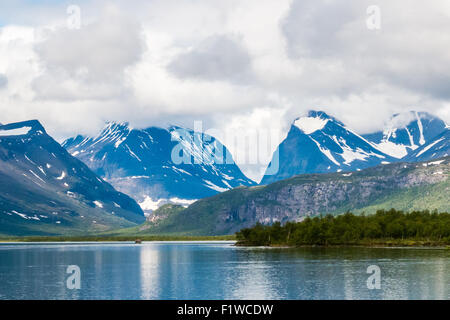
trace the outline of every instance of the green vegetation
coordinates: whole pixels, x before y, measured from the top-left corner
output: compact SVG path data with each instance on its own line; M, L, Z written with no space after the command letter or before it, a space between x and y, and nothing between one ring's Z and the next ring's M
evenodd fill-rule
M450 180L448 179L443 182L418 187L416 186L384 195L363 208L352 210L351 208L347 210L355 213L370 212L374 213L378 210L382 210L388 208L395 208L399 210L410 211L416 211L431 210L429 209L445 212L449 210L449 204Z
M99 215L96 208L79 208L58 225L55 220L47 224L43 221L26 220L26 227L22 218L16 216L16 221L2 220L6 215L0 214L0 238L27 236L43 237L47 236L73 239L75 237L97 237L117 239L128 239L148 237L193 237L229 235L255 224L263 216L272 220L285 221L297 219L305 214L310 216L329 215L337 216L351 211L356 215L364 213L368 215L387 208L394 208L407 212L429 210L437 210L441 212L450 212L448 197L450 189L450 156L439 161L418 163L395 163L378 166L351 173L304 174L263 186L238 187L211 197L200 199L186 208L178 205L166 204L153 212L148 222L138 225L112 215ZM90 219L80 219L76 212Z
M300 223L287 222L284 226L278 222L270 226L258 224L252 228L244 229L236 233L238 245L261 246L278 246L329 245L374 245L429 246L442 246L450 244L450 214L425 211L415 211L408 213L392 209L388 211L379 210L373 215L368 216L362 215L355 215L349 212L338 216L329 215L312 218L308 217Z
M247 187L239 187L208 198L200 199L185 209L169 210L168 218L156 224L147 224L145 233L150 234L216 235L225 234L232 234L241 229L256 223L255 212L267 212L272 217L284 222L287 216L293 219L306 211L311 215L330 214L336 216L347 212L373 214L378 210L389 208L407 211L437 210L441 212L450 212L448 197L450 186L450 179L448 179L450 164L446 158L443 163L431 165L427 163L396 163L378 166L351 173L304 174L263 186ZM293 201L293 197L297 197L299 201Z
M112 236L152 236L156 235L182 237L201 236L205 236L205 234L193 234L180 232L169 231L165 232L164 226L173 224L176 217L186 209L182 206L173 204L166 204L155 210L152 214L152 219L140 225L132 227L119 229L110 231L103 233L103 235Z

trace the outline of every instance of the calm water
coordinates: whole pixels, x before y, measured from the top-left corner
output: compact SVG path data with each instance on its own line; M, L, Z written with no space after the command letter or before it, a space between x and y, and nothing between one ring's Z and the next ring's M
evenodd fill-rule
M0 299L450 299L450 250L411 249L339 248L271 249L234 247L232 242L152 242L138 245L128 243L88 244L0 244ZM70 276L66 272L67 265L79 265L81 272L81 290L67 290L66 279ZM381 290L368 290L366 268L371 265L378 265L381 270Z

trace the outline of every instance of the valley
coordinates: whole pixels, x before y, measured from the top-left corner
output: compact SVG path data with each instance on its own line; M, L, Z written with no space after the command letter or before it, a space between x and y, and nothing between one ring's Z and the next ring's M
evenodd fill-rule
M128 239L135 237L185 236L192 237L232 235L244 228L249 228L258 223L266 225L299 221L319 215L337 215L350 211L356 214L372 214L381 209L449 211L449 128L442 120L423 112L411 112L393 116L382 131L373 134L359 135L335 118L321 111L312 111L295 120L285 140L280 143L271 162L278 161L278 171L274 174L266 173L259 184L246 177L232 158L227 148L214 138L180 127L136 129L125 123L109 122L96 137L79 136L65 140L61 146L48 135L42 125L35 120L0 126L0 235L4 236L101 237L120 237ZM220 148L227 158L225 162L216 160L216 148ZM174 149L181 158L189 161L178 161L172 157Z

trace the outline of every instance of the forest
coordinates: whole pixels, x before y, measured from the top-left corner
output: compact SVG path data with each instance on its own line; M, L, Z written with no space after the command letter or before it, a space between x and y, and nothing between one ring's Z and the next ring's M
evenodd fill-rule
M251 228L243 229L236 233L237 245L248 246L294 246L317 245L325 246L336 245L376 245L380 244L389 245L450 245L450 214L446 212L441 213L427 211L413 211L409 213L392 209L390 210L378 210L374 215L355 215L350 212L335 216L330 215L313 217L306 217L302 222L288 222L284 224L276 222L271 225L258 224Z

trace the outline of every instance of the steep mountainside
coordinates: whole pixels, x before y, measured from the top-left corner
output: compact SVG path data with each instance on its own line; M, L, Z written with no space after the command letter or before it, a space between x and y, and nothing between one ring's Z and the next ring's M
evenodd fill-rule
M435 138L430 140L425 144L419 148L415 150L406 157L405 156L405 161L424 161L439 158L445 157L450 155L450 129L448 128L443 132Z
M419 163L396 163L378 166L354 172L318 174L303 174L265 186L247 187L240 187L206 199L199 200L186 209L175 211L167 221L159 221L155 224L147 223L146 233L177 233L214 235L212 234L231 234L243 228L252 226L258 222L268 224L275 222L300 221L306 216L342 213L348 211L372 213L377 209L420 210L424 209L450 211L449 195L450 191L450 157L443 159Z
M371 142L379 149L390 156L400 159L415 151L418 148L427 144L437 136L441 134L446 130L446 123L440 119L425 112L416 112L412 111L394 115L388 122L384 130L363 136Z
M266 184L288 178L298 174L309 173L317 173L347 171L357 170L377 165L384 161L391 162L395 160L374 147L374 146L362 137L349 129L341 122L323 112L310 111L307 116L298 118L292 125L287 137L278 147L278 152L275 152L272 160L271 165L275 167L274 162L278 161L279 165L277 174L270 175L266 174L262 179L261 184Z
M66 234L85 233L91 231L101 231L114 228L134 225L145 220L142 210L136 202L128 196L117 191L109 184L99 178L83 163L72 156L46 133L41 124L36 120L0 126L0 234Z
M183 204L183 200L197 199L213 195L240 185L254 185L255 183L246 177L236 165L227 149L215 138L178 127L167 129L152 127L145 129L133 129L127 124L109 123L98 136L93 138L79 136L66 141L62 144L71 154L84 162L95 172L104 178L119 190L130 195L140 202L144 208L155 209L157 199L169 199Z

